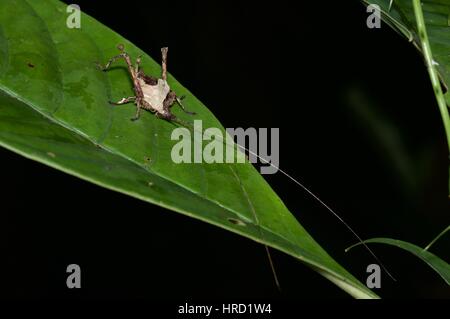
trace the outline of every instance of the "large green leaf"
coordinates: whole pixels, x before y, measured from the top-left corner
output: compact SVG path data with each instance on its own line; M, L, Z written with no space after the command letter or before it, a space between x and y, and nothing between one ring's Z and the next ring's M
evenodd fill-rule
M132 105L113 107L107 102L132 95L132 86L125 69L119 66L105 73L96 69L94 62L106 60L117 53L116 45L123 43L132 57L143 54L142 64L147 74L160 74L160 65L128 41L87 15L82 14L81 29L66 28L66 6L55 0L0 0L0 144L17 153L97 184L173 210L218 226L278 249L299 259L355 297L370 298L377 297L329 256L306 232L251 164L175 164L170 157L171 149L175 142L170 139L174 125L145 112L137 122L130 121L135 111ZM203 127L222 127L212 113L173 77L169 76L168 82L178 95L186 95L184 102L187 108L198 113L194 118L203 120ZM178 111L177 116L185 116Z
M405 250L413 254L424 261L444 279L449 286L450 284L450 265L446 262L432 253L422 248L410 243L403 241L394 239L386 238L374 238L366 240L362 242L367 244L372 243L386 244L397 247ZM358 243L346 249L349 250L354 247L362 244L363 243Z

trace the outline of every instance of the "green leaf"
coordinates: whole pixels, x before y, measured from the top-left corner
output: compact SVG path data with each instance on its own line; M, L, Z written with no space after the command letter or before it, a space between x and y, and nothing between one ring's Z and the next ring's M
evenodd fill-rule
M381 17L387 24L399 33L406 37L423 55L437 101L444 126L449 150L450 152L450 117L448 107L450 103L450 24L450 0L429 0L425 1L415 0L362 0L366 5L373 4L378 5L381 10ZM440 82L444 85L447 90L446 94L443 94ZM449 191L450 189L450 177L449 179Z
M128 53L135 58L142 53L142 65L147 74L159 76L161 66L130 42L85 14L81 15L81 29L66 28L66 5L54 0L1 0L0 5L0 142L2 146L29 158L102 186L207 222L275 248L295 257L311 267L353 296L360 298L378 298L374 294L331 258L308 234L251 164L175 164L171 159L171 150L176 141L171 141L171 134L176 125L159 119L145 111L137 122L130 121L135 112L134 105L112 106L107 101L133 95L132 85L123 63L107 72L97 71L94 61L104 62L118 53L116 46L123 42ZM170 75L168 81L176 94L186 96L184 103L187 109L198 112L194 119L203 119L203 127L222 127L210 111ZM186 121L193 120L176 109L176 115Z
M413 244L404 241L387 238L375 238L362 241L366 244L371 243L378 243L391 245L405 250L413 254L424 261L444 279L449 286L450 284L450 265L446 262L435 255L424 249ZM354 247L362 244L363 243L358 243L346 249L347 251Z

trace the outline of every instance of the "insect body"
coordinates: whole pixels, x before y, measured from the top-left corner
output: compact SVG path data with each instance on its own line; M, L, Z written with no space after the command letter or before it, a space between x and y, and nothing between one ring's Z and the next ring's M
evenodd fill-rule
M148 110L153 113L159 118L185 125L185 123L177 118L170 110L175 102L179 104L183 111L189 114L194 114L196 113L186 111L181 101L182 98L178 97L175 92L171 90L167 80L167 57L168 47L161 48L162 58L162 67L161 78L157 78L152 76L147 75L140 69L141 57L136 58L136 66L133 65L129 56L124 50L124 46L120 44L118 48L122 53L110 59L104 67L98 64L100 70L105 71L110 67L112 63L118 59L123 58L127 64L129 72L133 82L135 96L123 98L117 102L110 102L111 104L118 105L125 104L134 101L136 108L136 112L135 117L131 119L136 121L139 117L141 108Z

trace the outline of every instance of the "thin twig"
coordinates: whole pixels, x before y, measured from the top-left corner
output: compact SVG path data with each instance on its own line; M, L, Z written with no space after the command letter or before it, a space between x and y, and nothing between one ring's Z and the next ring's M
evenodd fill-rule
M433 244L443 236L446 232L450 230L450 225L446 228L435 238L424 248L425 251L429 249Z
M439 79L438 73L435 67L436 62L433 60L431 48L428 39L428 37L420 0L412 0L417 26L418 33L422 48L423 53L436 98L439 108L444 125L445 130L446 134L448 147L450 152L450 118L447 106L442 90Z

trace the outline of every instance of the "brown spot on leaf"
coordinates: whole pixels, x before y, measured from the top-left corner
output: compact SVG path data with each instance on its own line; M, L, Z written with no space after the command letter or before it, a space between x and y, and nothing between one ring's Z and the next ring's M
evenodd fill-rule
M144 156L144 165L148 165L151 164L151 160L152 161L150 157L146 156L145 158Z
M232 218L228 218L228 221L233 224L239 226L246 226L246 225L243 221L236 219Z

